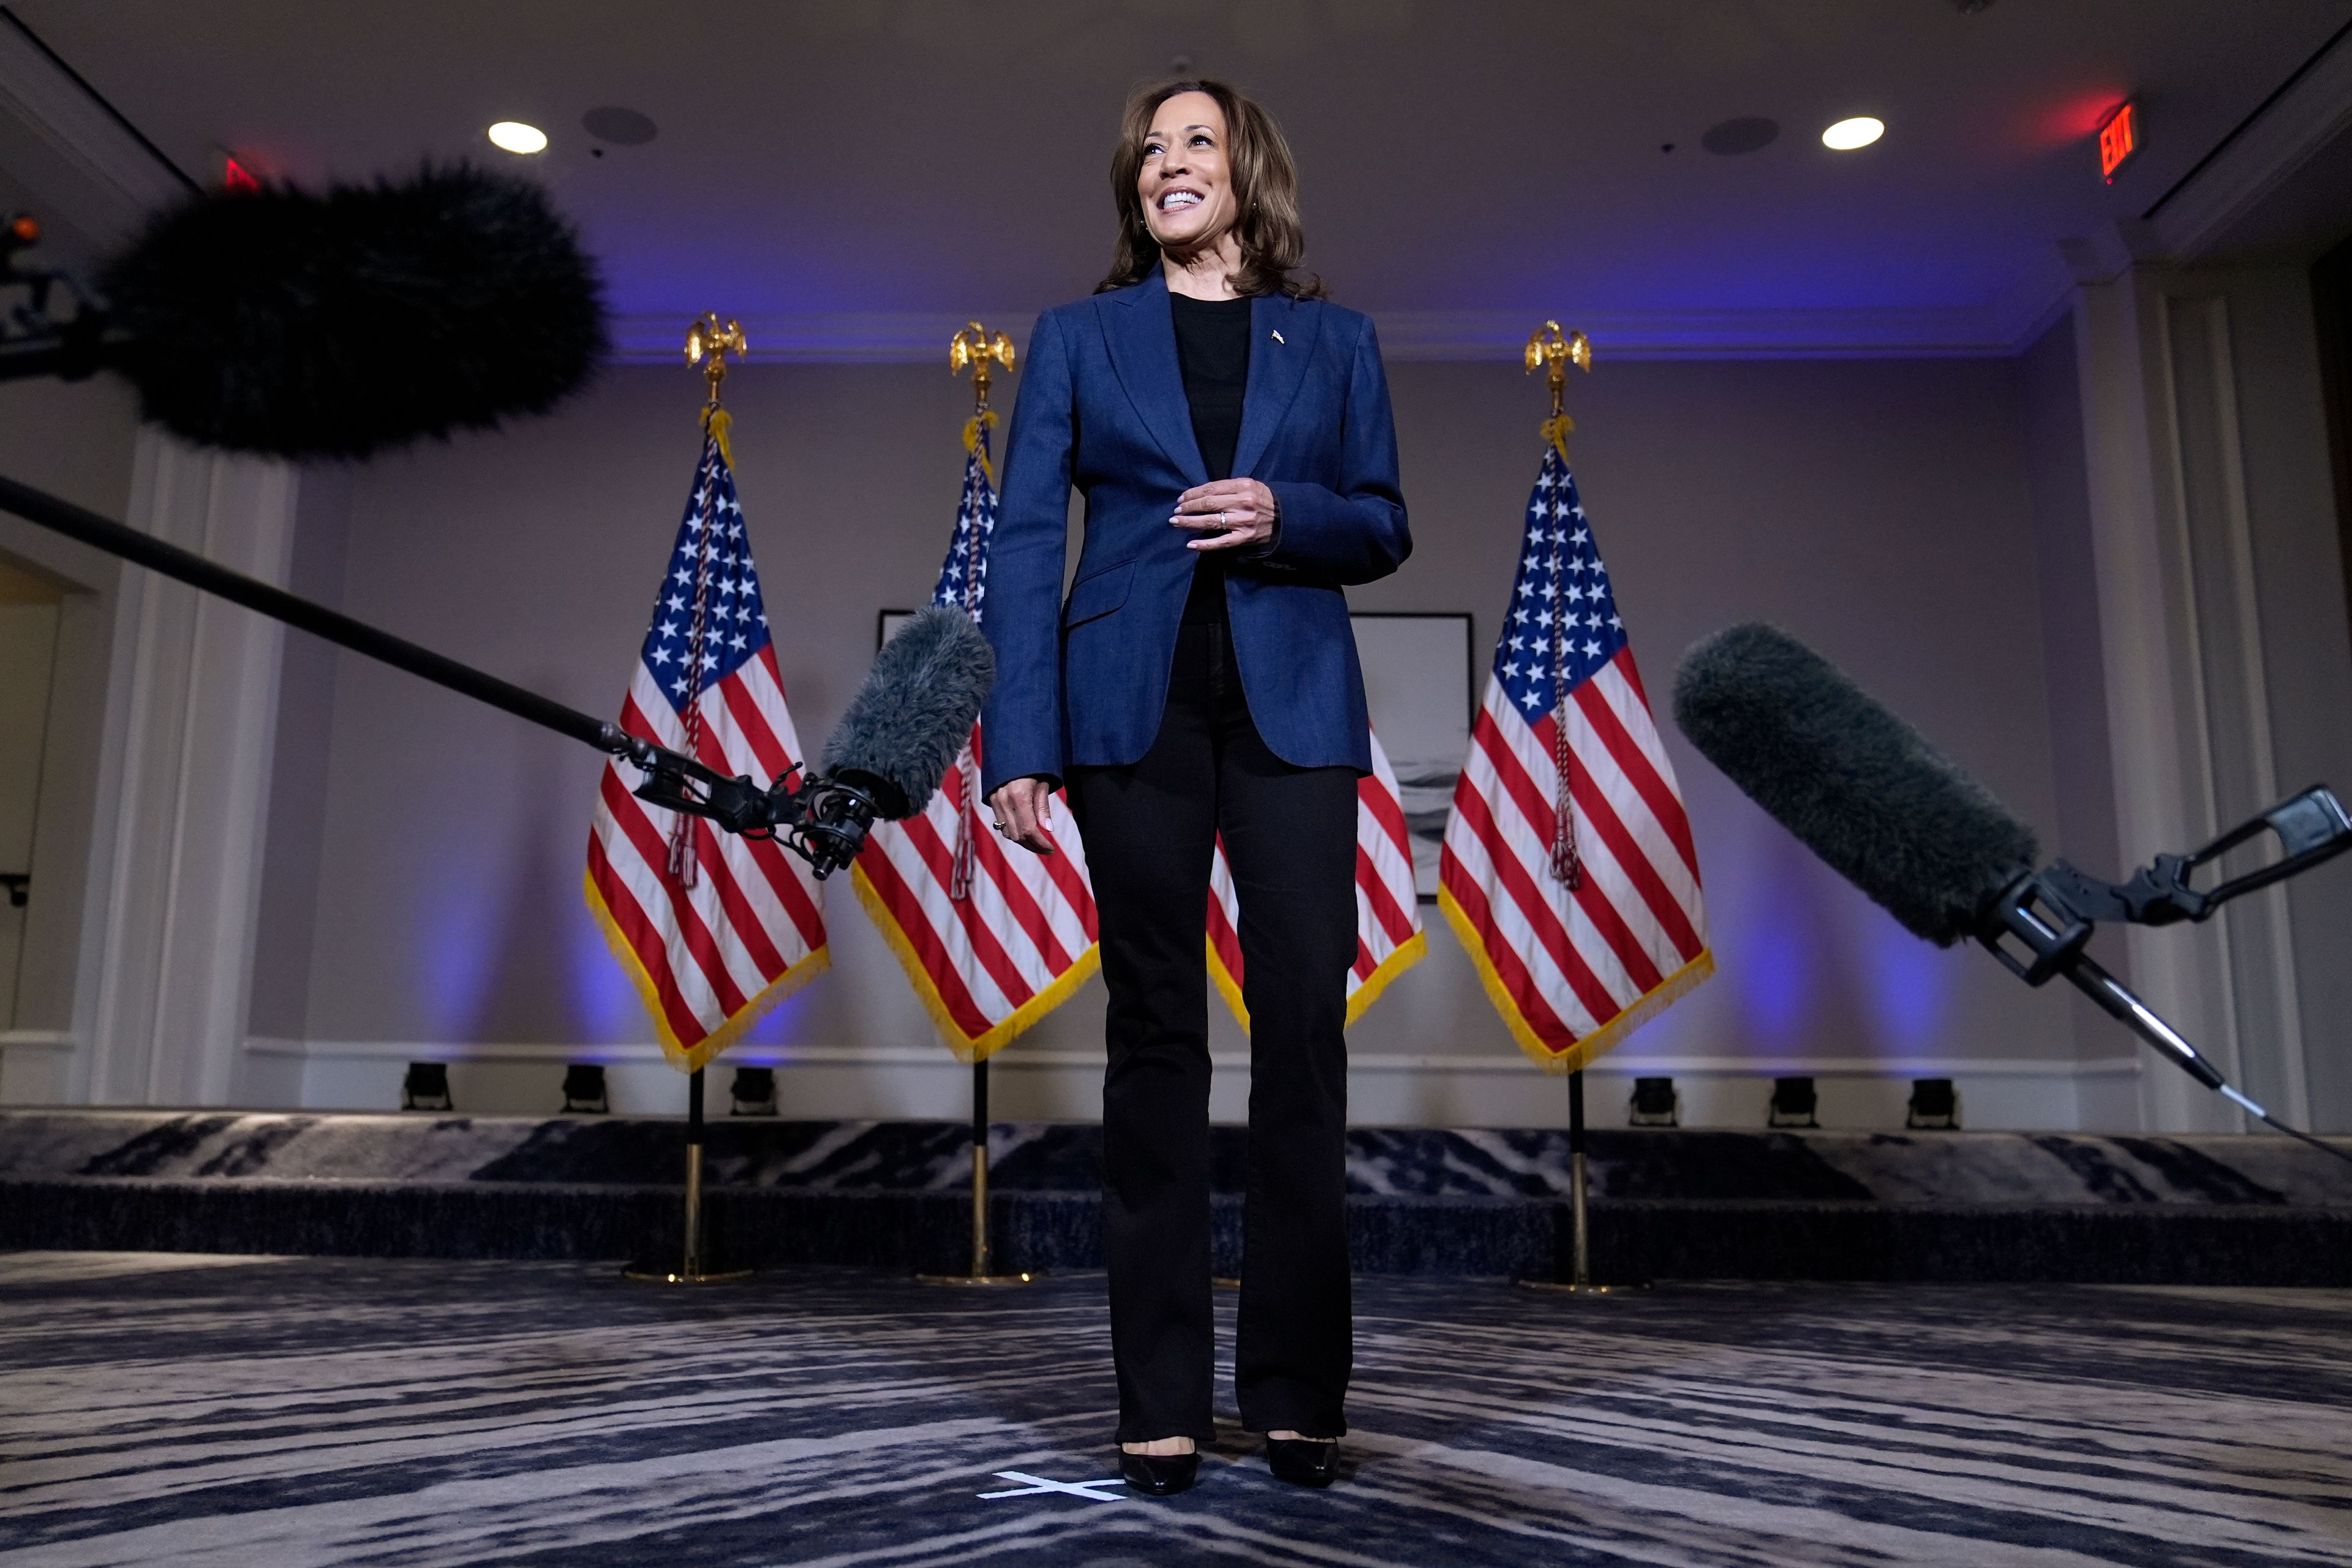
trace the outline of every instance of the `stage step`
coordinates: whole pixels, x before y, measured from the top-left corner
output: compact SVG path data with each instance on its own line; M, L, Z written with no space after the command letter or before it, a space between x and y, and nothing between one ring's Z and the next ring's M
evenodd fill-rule
M1611 1130L1593 1133L1593 1261L1604 1278L2352 1285L2352 1165L2273 1137L2123 1138L1993 1133L1867 1134ZM675 1120L39 1110L0 1112L0 1247L527 1258L659 1257L677 1246L682 1124ZM710 1127L709 1231L713 1254L750 1267L836 1262L950 1272L967 1261L970 1226L968 1131L946 1122L815 1123L742 1120ZM1558 1131L1357 1129L1349 1136L1351 1251L1362 1273L1552 1277L1570 1255L1566 1137ZM1098 1127L1008 1123L992 1131L992 1224L1001 1268L1098 1268ZM1215 1130L1215 1267L1240 1268L1240 1131Z

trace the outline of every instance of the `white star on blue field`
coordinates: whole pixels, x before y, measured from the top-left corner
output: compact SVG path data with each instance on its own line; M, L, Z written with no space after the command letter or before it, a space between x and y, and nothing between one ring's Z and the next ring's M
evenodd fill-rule
M982 465L988 447L983 431L980 451L968 458L963 487L950 545L930 603L934 605L966 609L976 623L982 618L988 565L987 543L996 521L996 496Z
M679 530L670 568L641 653L646 664L675 709L682 710L698 693L712 689L770 643L771 635L742 515L730 468L713 439L706 442L702 463ZM704 616L698 681L692 671L698 572ZM707 556L704 538L706 512L710 529Z
M1497 644L1493 671L1519 711L1531 721L1559 705L1554 681L1555 665L1570 690L1605 665L1627 641L1606 573L1589 529L1572 476L1555 448L1548 448L1528 506L1520 561L1504 632Z

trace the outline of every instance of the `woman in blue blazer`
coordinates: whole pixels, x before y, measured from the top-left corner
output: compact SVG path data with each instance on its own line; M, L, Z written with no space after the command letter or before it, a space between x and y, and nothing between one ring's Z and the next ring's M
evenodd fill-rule
M1356 780L1370 769L1366 702L1343 588L1392 573L1410 552L1384 371L1370 321L1288 276L1303 250L1291 155L1265 111L1223 83L1190 80L1149 89L1129 101L1112 172L1121 228L1112 272L1092 298L1046 311L1034 330L1008 443L982 617L1000 672L985 714L985 785L1000 832L1040 854L1052 853L1052 792L1065 784L1092 870L1108 1000L1103 1205L1124 1474L1159 1495L1189 1488L1213 1426L1205 910L1214 846L1221 835L1235 881L1253 1051L1243 1273L1234 1376L1243 1426L1265 1433L1275 1474L1318 1487L1332 1479L1352 1351L1344 1206L1345 983L1355 958ZM1063 593L1068 494L1085 497L1085 542L1066 603Z

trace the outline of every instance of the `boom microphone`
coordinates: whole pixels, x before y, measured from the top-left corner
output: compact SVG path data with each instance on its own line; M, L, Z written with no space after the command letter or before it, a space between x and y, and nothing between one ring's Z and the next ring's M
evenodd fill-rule
M76 378L103 368L124 375L139 391L142 416L200 445L291 458L360 458L387 447L547 411L585 380L608 346L597 272L571 226L530 181L461 166L425 169L405 181L332 185L321 195L280 184L255 191L206 193L161 213L100 273L100 297L58 325L42 320L38 303L57 277L16 269L0 254L0 280L36 288L32 329L0 343L0 378L42 374Z
M2061 975L2184 1070L2271 1125L2347 1160L2350 1155L2280 1121L2232 1086L2192 1045L2086 954L2095 917L2158 924L2206 919L2224 902L2352 849L2352 816L2324 785L2308 790L2189 856L2163 856L2124 886L2103 882L2061 861L2035 872L2036 836L1981 785L1813 651L1768 625L1734 626L1694 646L1675 678L1674 716L1688 740L1759 806L1914 933L1945 947L1972 936L2030 985ZM2189 875L2266 830L2277 837L2282 858L2208 890L2192 889Z
M919 611L887 643L827 742L824 763L829 775L869 793L881 817L896 820L912 816L926 804L966 743L995 676L992 651L973 619L958 610L932 605Z
M1769 626L1743 624L1704 640L1687 652L1675 679L1675 719L1691 742L1771 816L1916 934L1944 947L1977 933L1985 906L2037 859L2036 836L1983 787L1811 649Z
M726 776L696 759L425 648L31 487L0 477L0 511L5 511L626 760L644 774L634 794L654 805L710 820L728 832L780 842L810 864L819 879L856 860L875 819L907 817L925 805L971 733L993 678L992 654L972 621L954 609L920 611L882 651L826 747L831 773L802 776L796 763L763 789L747 776Z

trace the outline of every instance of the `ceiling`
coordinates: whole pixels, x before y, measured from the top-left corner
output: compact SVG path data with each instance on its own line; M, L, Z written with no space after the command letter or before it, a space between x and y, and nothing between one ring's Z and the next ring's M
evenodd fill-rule
M1108 138L1125 89L1183 59L1262 97L1297 151L1313 267L1343 301L1382 313L1596 320L1972 312L2009 331L2042 318L2067 284L2056 244L2144 214L2352 18L2352 0L2000 0L1970 14L1948 0L769 0L763 4L597 0L7 0L15 13L176 163L201 174L221 146L298 179L369 174L455 155L533 167L583 223L621 314L675 322L699 310L840 322L844 342L887 334L888 321L989 311L1010 321L1090 289L1108 258ZM2095 173L2095 125L2127 95L2143 106L2147 146L2110 188ZM651 144L597 148L580 117L604 104L640 110L660 127ZM1731 158L1700 149L1710 124L1760 114L1785 127L1765 150ZM554 143L530 161L490 150L482 128L509 117L546 128ZM1885 141L1853 154L1822 149L1819 130L1853 113L1885 119Z

